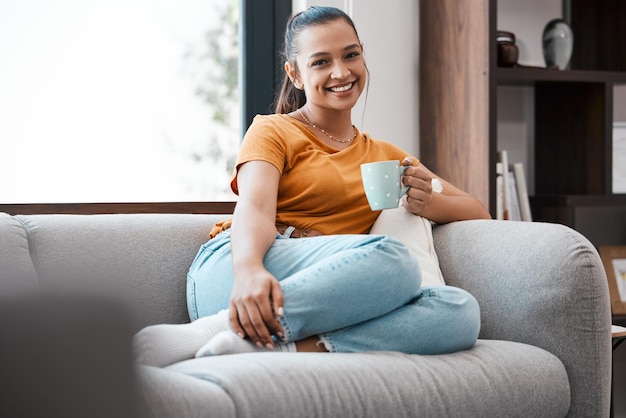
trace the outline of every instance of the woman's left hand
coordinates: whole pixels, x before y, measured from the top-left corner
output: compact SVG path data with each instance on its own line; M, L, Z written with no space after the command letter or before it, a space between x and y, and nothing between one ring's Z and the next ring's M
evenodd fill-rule
M402 180L404 186L409 186L406 197L402 199L402 206L408 211L414 214L419 215L430 204L432 197L432 177L431 172L420 164L414 166L414 158L407 156L402 162L402 166L410 166L403 173Z

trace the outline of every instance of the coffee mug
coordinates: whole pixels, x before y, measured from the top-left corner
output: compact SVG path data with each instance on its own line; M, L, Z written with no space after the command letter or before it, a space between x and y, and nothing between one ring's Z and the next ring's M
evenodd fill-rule
M401 166L399 161L394 160L361 164L361 171L363 184L369 204L372 210L380 210L399 207L400 198L409 190L408 186L402 186L401 181L401 177L405 170L409 166Z

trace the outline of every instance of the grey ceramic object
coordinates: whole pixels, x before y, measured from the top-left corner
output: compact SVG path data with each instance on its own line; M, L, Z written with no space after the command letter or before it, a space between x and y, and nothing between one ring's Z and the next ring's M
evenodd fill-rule
M567 22L561 19L553 19L545 26L542 37L543 53L545 61L547 67L557 66L562 70L568 68L574 45L574 36L571 28Z

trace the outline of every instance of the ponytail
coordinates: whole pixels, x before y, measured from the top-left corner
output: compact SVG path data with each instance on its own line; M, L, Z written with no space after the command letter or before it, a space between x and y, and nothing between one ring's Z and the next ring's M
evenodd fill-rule
M304 91L296 88L288 77L286 73L283 76L282 84L280 90L276 99L274 112L277 114L286 114L296 110L303 106L306 102L306 97Z

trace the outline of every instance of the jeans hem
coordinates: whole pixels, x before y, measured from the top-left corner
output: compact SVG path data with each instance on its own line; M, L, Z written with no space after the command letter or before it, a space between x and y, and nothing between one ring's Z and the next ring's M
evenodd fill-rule
M318 336L320 340L318 344L323 344L325 349L329 352L336 352L336 349L329 337L323 334L318 335Z

